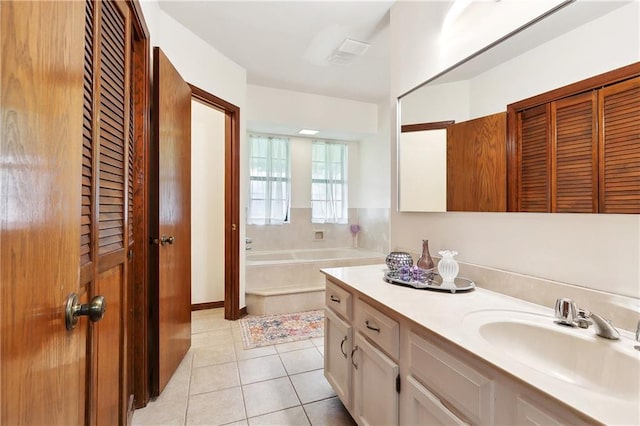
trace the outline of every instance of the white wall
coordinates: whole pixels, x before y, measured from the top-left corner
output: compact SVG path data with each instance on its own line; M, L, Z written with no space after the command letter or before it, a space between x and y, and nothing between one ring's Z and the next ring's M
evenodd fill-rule
M246 119L244 115L246 111L246 70L230 60L161 10L156 0L145 0L140 3L151 37L152 46L159 46L186 81L235 105L240 108L240 152L246 152ZM241 252L240 261L240 307L245 306L244 292L245 288L244 263L244 256ZM245 209L246 197L240 197L240 220L239 229L241 242L245 237ZM240 176L247 176L247 161L246 157L241 156L241 165ZM247 179L241 179L241 193L246 193Z
M191 229L191 266L192 304L223 301L225 293L225 255L224 251L225 241L224 227L225 195L225 113L196 101L192 101L191 166Z
M392 207L391 220L391 247L418 251L422 238L429 239L434 253L443 248L451 248L459 251L458 260L638 298L640 294L640 215L541 214L523 213L399 213ZM391 84L392 130L397 123L395 99L416 85L439 73L457 61L443 61L442 49L450 49L445 57L462 59L507 32L506 23L514 30L525 19L534 17L529 10L512 10L513 16L498 23L487 17L484 31L476 33L478 41L453 52L452 46L439 48L433 33L427 35L420 22L421 17L431 16L431 24L439 28L435 15L426 10L435 6L430 2L398 2L391 9L391 29L392 43ZM622 23L636 29L636 36L613 45L598 45L597 53L581 51L573 53L595 56L605 49L619 49L628 42L638 55L639 2L635 2L619 10L611 36L619 35L628 37L629 33L621 30ZM391 130L391 190L392 206L396 206L396 153L397 133ZM618 67L620 63L600 65L606 69Z
M465 80L457 82L427 85L401 99L401 124L413 124L454 120L457 122L464 121L469 119L471 105L470 92L471 92L470 81Z
M360 171L358 196L354 200L353 206L359 208L381 208L388 209L390 202L390 190L388 177L390 172L389 154L390 140L390 110L388 105L378 104L377 134L362 138L359 148L359 167Z

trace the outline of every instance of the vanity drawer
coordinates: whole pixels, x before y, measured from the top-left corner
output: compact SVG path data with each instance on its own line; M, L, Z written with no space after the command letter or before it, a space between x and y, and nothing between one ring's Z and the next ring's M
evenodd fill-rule
M326 306L330 308L348 320L352 320L352 296L350 292L328 280L326 281L325 302Z
M495 390L494 381L458 359L440 349L415 333L409 332L409 372L416 377L441 398L445 400L467 418L472 424L494 424L494 412Z
M393 358L398 359L399 355L399 324L395 321L377 309L359 299L356 299L355 306L355 319L354 324L358 330Z

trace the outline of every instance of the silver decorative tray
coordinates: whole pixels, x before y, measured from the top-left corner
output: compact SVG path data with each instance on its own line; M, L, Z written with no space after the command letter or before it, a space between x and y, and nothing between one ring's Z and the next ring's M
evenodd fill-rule
M411 280L407 281L400 278L400 271L387 271L384 276L384 280L389 283L419 289L437 291L448 292L452 293L469 291L475 289L476 285L472 280L462 277L456 277L454 281L455 287L442 287L442 277L436 273L430 273L425 281Z

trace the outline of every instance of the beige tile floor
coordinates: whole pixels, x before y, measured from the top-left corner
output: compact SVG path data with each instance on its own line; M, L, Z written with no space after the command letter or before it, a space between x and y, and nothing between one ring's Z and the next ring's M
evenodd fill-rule
M243 348L238 322L224 320L223 308L192 312L192 346L170 381L160 396L145 407L134 412L133 425L267 425L280 426L325 425L338 426L355 424L323 376L323 339L319 338L246 350Z

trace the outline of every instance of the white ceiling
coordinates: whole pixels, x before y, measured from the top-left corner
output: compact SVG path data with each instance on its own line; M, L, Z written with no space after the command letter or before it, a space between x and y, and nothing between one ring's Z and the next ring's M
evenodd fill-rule
M389 9L395 1L221 1L159 0L161 9L232 60L247 70L247 80L249 84L285 89L374 103L389 99ZM366 53L347 66L330 64L327 59L346 37L371 44Z

